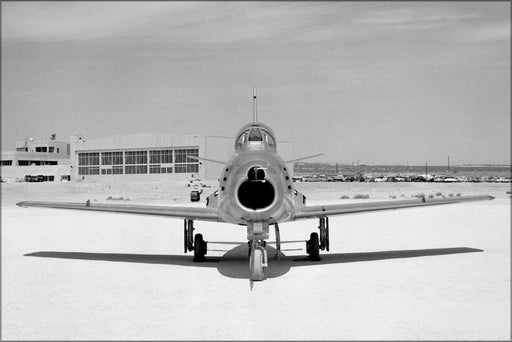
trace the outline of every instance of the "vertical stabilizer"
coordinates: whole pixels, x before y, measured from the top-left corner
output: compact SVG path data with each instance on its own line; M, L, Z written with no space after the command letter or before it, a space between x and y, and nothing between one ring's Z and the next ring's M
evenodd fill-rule
M257 122L257 92L255 86L253 89L253 122Z

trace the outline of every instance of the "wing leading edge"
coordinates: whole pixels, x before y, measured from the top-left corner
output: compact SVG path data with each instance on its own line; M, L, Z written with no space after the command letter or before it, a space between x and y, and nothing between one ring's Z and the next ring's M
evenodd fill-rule
M150 205L104 204L87 202L83 203L71 202L55 202L25 201L17 203L18 206L25 207L33 207L63 209L94 211L146 215L150 215L209 221L223 222L218 215L217 209L213 208L195 207L182 207ZM353 203L324 205L308 206L297 209L291 220L295 220L346 214L359 213L374 211L393 210L407 208L458 203L471 201L490 200L494 199L494 196L483 195L478 196L467 196L439 199L429 199L421 198L417 199L360 203Z
M339 204L323 205L309 206L298 208L293 217L292 220L306 219L310 218L337 215L375 211L390 210L426 206L439 205L484 200L491 200L495 197L486 195L481 195L477 196L465 196L441 199L429 199L421 198L409 200L384 201L380 202L356 203Z
M218 215L217 210L213 208L193 207L179 207L169 206L147 205L142 205L110 204L92 203L88 201L84 203L68 202L50 202L26 201L17 203L18 206L25 207L32 207L49 208L64 209L81 210L122 213L145 215L152 215L161 216L208 221L221 221Z

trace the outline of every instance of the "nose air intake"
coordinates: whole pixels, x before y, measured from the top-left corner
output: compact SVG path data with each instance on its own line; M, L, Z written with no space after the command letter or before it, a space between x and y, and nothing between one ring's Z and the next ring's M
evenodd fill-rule
M247 178L240 186L238 190L238 197L240 202L243 206L254 210L263 209L271 205L274 200L275 194L275 190L271 183L265 180L265 171L260 167L255 166L255 167L250 168L247 174Z

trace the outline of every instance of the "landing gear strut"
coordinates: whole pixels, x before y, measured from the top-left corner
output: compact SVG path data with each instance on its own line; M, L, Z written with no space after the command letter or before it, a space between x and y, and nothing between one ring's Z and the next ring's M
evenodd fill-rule
M276 249L275 260L279 260L280 259L281 245L280 234L279 227L277 223L276 222L274 226L275 228L276 245Z
M193 232L195 229L193 226L193 219L184 219L184 254L190 251L194 251L194 255L193 262L201 262L206 260L205 256L207 253L207 242L203 238L202 234L196 234L194 237Z
M250 258L250 279L254 281L259 281L263 280L265 276L264 271L268 266L267 257L267 253L265 249L265 240L251 240L250 243L250 252L249 250Z
M328 217L319 217L319 225L318 227L320 232L320 236L315 232L311 233L310 239L306 241L306 250L309 255L310 260L316 261L320 260L319 251L324 250L329 251L329 221Z
M318 227L320 231L320 244L319 249L329 251L329 218L327 217L320 217L319 220L319 227Z

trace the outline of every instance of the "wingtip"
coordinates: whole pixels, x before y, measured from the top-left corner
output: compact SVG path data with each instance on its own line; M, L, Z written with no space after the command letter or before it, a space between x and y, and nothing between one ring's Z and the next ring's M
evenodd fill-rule
M25 203L27 202L23 201L21 202L16 203L17 206L22 207L26 207Z
M496 198L493 196L489 195L488 198L489 196L489 200L493 200Z

